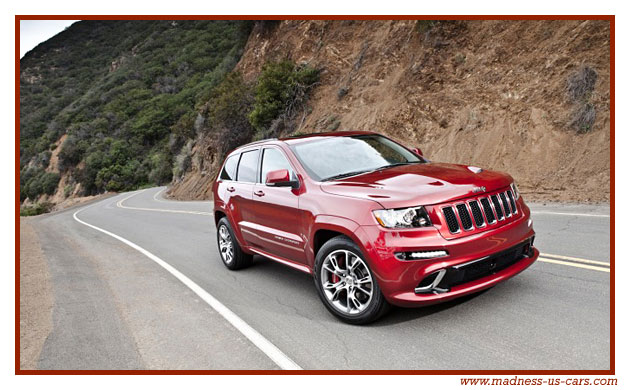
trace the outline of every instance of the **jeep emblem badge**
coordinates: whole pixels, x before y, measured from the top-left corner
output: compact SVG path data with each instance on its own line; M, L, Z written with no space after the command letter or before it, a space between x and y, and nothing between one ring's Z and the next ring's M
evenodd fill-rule
M478 187L473 187L473 193L477 193L484 192L486 191L486 187L485 186L482 186Z

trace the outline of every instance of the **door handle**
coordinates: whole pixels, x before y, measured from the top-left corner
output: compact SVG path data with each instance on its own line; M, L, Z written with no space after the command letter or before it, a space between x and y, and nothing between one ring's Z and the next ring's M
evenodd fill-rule
M228 187L227 190L229 192L234 192L235 190L235 188L233 187Z
M259 191L255 191L254 194L255 195L260 197L265 195L263 191L261 190L257 190Z

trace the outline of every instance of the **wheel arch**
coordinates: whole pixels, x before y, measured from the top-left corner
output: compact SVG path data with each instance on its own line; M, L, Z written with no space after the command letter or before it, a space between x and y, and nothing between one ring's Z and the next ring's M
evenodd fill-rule
M359 226L356 222L342 217L323 215L316 217L313 225L311 231L309 243L307 250L307 260L310 266L314 269L316 256L318 251L326 242L335 237L340 236L344 236L351 240L355 243L365 252L363 247L360 241L354 232Z
M215 210L214 212L214 216L215 226L217 226L219 222L223 217L227 217L226 213L220 210Z

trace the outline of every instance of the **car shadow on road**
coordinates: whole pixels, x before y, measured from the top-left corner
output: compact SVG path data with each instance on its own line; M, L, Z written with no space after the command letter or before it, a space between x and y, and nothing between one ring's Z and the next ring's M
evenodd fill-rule
M406 308L393 306L389 312L370 326L376 327L389 326L406 322L420 319L434 315L444 311L452 309L460 305L465 304L474 299L482 295L492 288L446 302L424 307L416 308Z
M447 310L453 309L460 305L468 303L495 287L495 285L489 289L446 302L419 308L405 308L393 306L387 314L375 322L367 326L373 327L390 326L420 319L432 316ZM295 288L302 285L306 287L312 287L312 276L260 256L255 256L255 261L249 269L250 272L263 272L267 278L274 278L276 283L282 283L288 288ZM295 293L301 295L301 299L307 300L312 299L319 301L314 287L313 290L298 288Z

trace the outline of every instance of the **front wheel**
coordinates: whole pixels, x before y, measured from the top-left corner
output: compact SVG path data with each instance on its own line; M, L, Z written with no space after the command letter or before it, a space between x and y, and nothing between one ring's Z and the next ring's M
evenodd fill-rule
M389 309L389 305L385 299L367 263L364 259L360 249L353 241L343 236L338 236L325 243L318 252L316 258L315 282L320 297L326 307L330 312L344 321L353 324L364 324L374 321L384 314Z
M235 238L234 233L226 217L222 217L217 226L217 242L221 258L226 267L232 270L236 270L247 267L253 263L253 256L243 252Z

